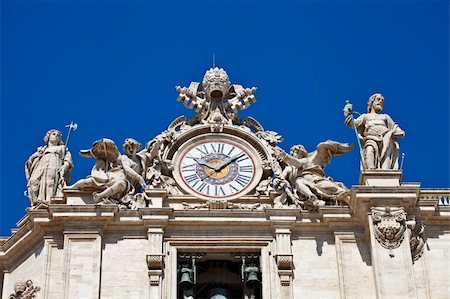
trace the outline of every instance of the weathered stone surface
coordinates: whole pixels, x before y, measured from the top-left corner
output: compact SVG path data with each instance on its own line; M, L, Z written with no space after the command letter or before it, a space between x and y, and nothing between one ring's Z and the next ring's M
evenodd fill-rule
M225 288L224 293L234 292L234 297L287 299L302 298L450 298L450 230L450 189L422 189L419 184L402 183L402 172L395 169L397 139L404 134L381 110L384 101L378 93L370 99L369 113L354 123L361 134L365 153L359 184L349 189L325 175L324 169L333 157L351 151L352 145L330 141L320 143L315 151L308 153L300 146L294 146L290 155L276 148L282 137L274 131L267 131L253 118L240 119L238 113L253 104L255 89L231 83L224 69L214 68L206 73L202 83L192 82L187 89L178 87L180 101L195 112L191 119L183 116L174 120L165 131L150 139L141 151L139 141L125 139L123 156L111 139L101 139L83 154L97 159L91 174L51 199L32 200L32 206L9 238L0 241L0 286L3 299L10 295L20 299L21 288L31 281L37 298L180 298L190 298L194 293L210 286ZM38 190L36 180L30 183L36 169L55 166L62 156L70 166L68 151L57 159L44 160L44 151L29 160L29 189ZM65 149L57 133L50 130L52 138L46 148ZM190 272L185 278L183 291L179 283L183 272ZM347 105L346 116L351 116L351 109ZM375 141L374 133L384 137Z

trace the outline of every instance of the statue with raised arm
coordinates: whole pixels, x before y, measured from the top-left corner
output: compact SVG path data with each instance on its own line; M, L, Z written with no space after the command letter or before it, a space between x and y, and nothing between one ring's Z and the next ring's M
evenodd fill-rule
M338 156L346 153L353 149L353 144L335 142L329 140L324 142L319 143L316 150L309 154L302 145L297 145L292 147L289 155L279 148L276 148L276 154L279 160L285 163L286 167L284 168L280 178L287 181L291 186L293 195L300 200L305 207L309 208L315 208L323 205L327 202L335 202L348 203L349 197L349 191L342 183L333 181L333 179L325 176L324 168L329 164L332 157Z
M74 189L94 189L93 198L95 202L118 203L127 205L131 201L125 196L133 195L146 185L143 177L144 165L141 158L137 153L142 144L131 138L127 138L123 146L126 155L121 155L113 141L105 138L94 142L91 149L79 152L83 156L96 158L96 162L91 172L91 175L84 179L81 179L70 187Z
M71 155L67 148L61 140L62 136L60 131L53 129L47 132L44 138L46 145L39 147L35 153L30 156L25 165L25 171L27 183L27 189L28 195L33 206L40 202L49 203L52 196L62 196L62 188L66 186L69 182L69 173L73 168L73 163Z
M369 98L367 110L369 112L364 114L355 119L353 117L352 104L348 103L344 106L345 124L351 128L355 128L361 145L362 165L363 169L398 169L398 156L399 150L398 139L404 137L405 133L391 118L388 114L383 114L382 111L384 107L384 97L379 93L375 93Z

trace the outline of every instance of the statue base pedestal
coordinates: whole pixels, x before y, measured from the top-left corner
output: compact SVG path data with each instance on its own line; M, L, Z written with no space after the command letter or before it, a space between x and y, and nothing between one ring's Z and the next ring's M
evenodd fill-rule
M362 170L360 174L359 183L361 185L369 186L386 187L393 187L401 185L402 174L402 170Z

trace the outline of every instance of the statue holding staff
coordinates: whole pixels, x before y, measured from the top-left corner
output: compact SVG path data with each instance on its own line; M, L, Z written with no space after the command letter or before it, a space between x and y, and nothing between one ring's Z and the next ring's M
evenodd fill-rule
M48 131L44 138L46 145L39 147L35 153L30 156L25 165L25 170L27 185L28 196L33 206L40 202L50 203L51 197L58 196L62 196L62 189L70 182L69 173L73 168L73 164L72 157L66 146L61 140L62 136L60 131L53 129Z
M405 133L392 119L388 114L383 114L382 111L384 107L384 97L379 93L375 93L369 98L368 105L368 113L363 114L354 120L353 115L352 104L348 102L344 108L345 124L351 128L355 128L356 133L361 145L362 169L398 169L398 154L399 150L398 139L404 137Z

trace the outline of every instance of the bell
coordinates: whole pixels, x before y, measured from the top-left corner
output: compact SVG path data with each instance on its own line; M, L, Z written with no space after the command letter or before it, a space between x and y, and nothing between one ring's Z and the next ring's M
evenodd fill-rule
M189 289L193 287L193 282L191 276L191 272L193 271L188 268L182 268L181 271L181 278L179 284L180 288L185 290Z
M209 292L209 299L228 299L229 297L228 292L226 289L219 287L217 287L213 289Z
M260 280L258 278L258 270L260 270L256 267L249 267L246 269L247 275L247 279L245 282L245 284L249 287L255 287L259 285L260 284Z

